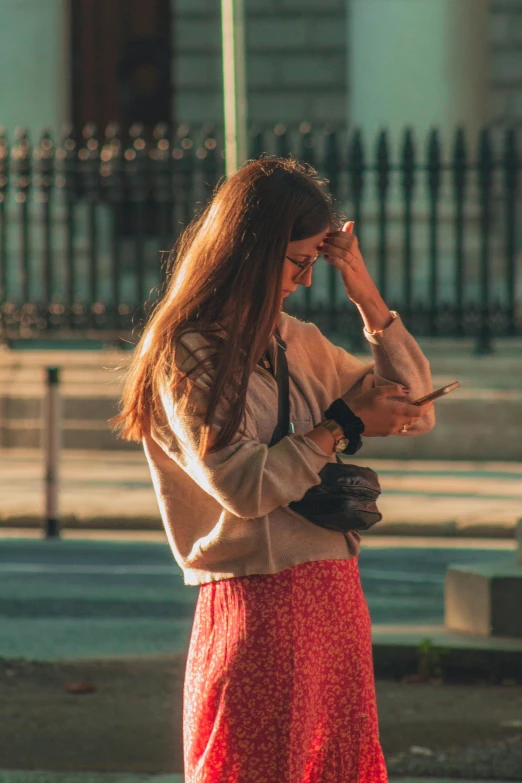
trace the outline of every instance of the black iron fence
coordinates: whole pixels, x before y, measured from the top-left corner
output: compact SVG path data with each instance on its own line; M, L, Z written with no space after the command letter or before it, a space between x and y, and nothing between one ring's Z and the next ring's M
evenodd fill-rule
M45 132L33 148L25 131L19 131L11 143L0 133L0 333L4 338L79 334L126 333L142 324L145 301L154 301L161 290L166 257L180 231L208 198L224 171L222 138L210 128L194 134L183 124L173 131L161 124L148 137L138 125L123 134L113 125L100 135L92 124L77 133L71 131L56 142ZM520 336L522 296L518 279L522 225L519 183L520 161L515 130L484 129L478 139L466 139L461 129L443 143L436 129L425 139L416 139L409 129L395 148L385 130L375 139L367 139L356 129L347 133L333 129L314 131L305 122L298 128L252 129L250 155L292 155L315 166L328 180L330 189L344 215L354 220L364 256L386 300L418 335L475 337L478 350L487 351L494 336ZM317 321L329 332L351 331L356 343L360 330L335 270L325 264L316 268L314 286L292 298L291 311Z

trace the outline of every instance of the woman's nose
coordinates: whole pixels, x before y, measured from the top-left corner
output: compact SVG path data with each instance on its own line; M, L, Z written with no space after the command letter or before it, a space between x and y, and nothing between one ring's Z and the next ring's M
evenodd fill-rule
M301 273L296 280L297 284L306 287L310 287L312 283L313 268L309 268L304 272Z

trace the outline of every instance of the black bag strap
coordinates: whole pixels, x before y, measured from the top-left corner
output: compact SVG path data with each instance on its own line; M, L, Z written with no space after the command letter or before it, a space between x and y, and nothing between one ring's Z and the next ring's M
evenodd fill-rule
M281 337L278 330L275 334L277 346L277 364L275 376L278 388L278 422L272 436L269 446L270 447L278 443L283 437L288 435L290 431L290 413L289 390L289 376L288 365L286 357L286 344ZM340 456L336 454L336 462L342 464Z
M275 378L277 383L278 391L278 420L277 425L273 433L269 446L272 446L279 442L283 437L288 435L290 430L290 414L289 391L289 373L285 350L286 346L277 329L275 334L277 349L277 357Z

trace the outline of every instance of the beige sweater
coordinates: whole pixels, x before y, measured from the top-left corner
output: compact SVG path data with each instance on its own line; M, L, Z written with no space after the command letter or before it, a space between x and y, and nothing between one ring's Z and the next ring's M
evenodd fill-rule
M150 435L144 438L144 447L167 536L175 558L184 573L185 584L193 585L245 575L274 573L307 561L350 558L359 552L359 536L321 529L288 508L288 503L301 498L309 488L320 483L319 472L327 462L336 460L303 436L324 418L324 410L341 395L348 401L363 388L396 381L410 388L412 400L432 391L429 363L398 317L384 331L382 337L369 335L375 363L365 364L325 338L315 325L281 314L280 333L286 342L290 381L290 410L296 433L285 437L271 449L267 446L277 422L277 384L272 375L261 367L252 373L248 387L246 425L230 445L201 459L197 457L198 436L212 377L207 374L200 377L192 396L191 413L181 413L177 400L163 394L164 416L152 424ZM183 337L182 344L203 357L208 349L201 335L191 333ZM407 432L408 436L424 434L434 426L434 414L430 412ZM179 364L185 372L194 360L182 345L178 350ZM223 422L227 410L217 410L216 428ZM276 358L274 344L270 348L273 363ZM364 445L358 456L364 456Z

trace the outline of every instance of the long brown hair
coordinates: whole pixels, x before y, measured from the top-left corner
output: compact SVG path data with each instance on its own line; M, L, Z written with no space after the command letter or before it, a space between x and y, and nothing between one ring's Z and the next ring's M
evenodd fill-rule
M208 339L214 349L212 363L214 371L200 444L201 456L209 447L209 433L217 405L224 400L230 404L230 416L209 450L215 450L229 444L243 421L249 377L274 333L280 311L283 266L288 243L313 236L326 229L333 221L331 201L316 171L291 159L264 158L247 164L220 186L202 213L189 224L171 254L171 270L164 294L146 325L131 362L122 399L121 413L110 421L123 439L141 441L147 431L149 418L161 409L160 392L166 388L173 392L186 377L176 368L176 342L184 332L195 330ZM219 333L226 333L226 339L218 338ZM184 399L188 404L189 386Z

